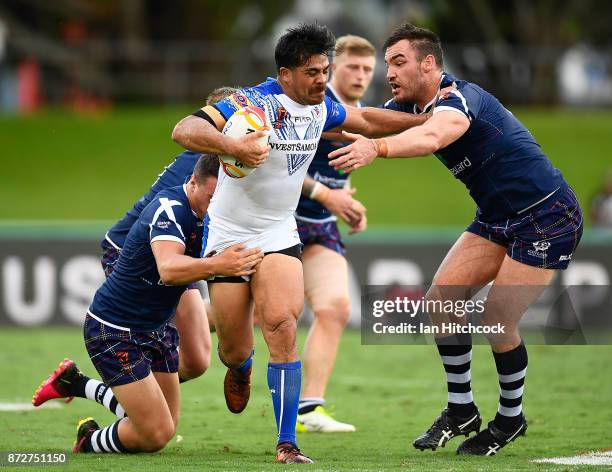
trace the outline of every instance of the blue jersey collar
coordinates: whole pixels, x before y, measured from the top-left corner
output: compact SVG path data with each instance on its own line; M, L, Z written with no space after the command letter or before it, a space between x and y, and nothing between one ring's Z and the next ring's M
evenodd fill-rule
M438 89L439 92L442 88L448 87L453 85L456 81L455 77L447 73L443 72ZM421 112L416 104L413 105L413 109L415 114L421 114L429 112L433 104L437 101L438 97L438 93L432 99L432 100L426 104Z

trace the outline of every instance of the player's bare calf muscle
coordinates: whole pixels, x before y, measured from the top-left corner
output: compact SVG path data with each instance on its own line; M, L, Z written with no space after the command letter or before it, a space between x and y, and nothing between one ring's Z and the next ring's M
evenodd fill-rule
M334 365L340 338L349 318L350 308L348 293L348 276L346 259L336 252L319 244L309 244L304 251L304 275L305 279L304 288L306 298L309 302L315 316L305 346L305 353L304 360L305 370L310 373L304 379L303 398L324 398L326 387Z
M200 292L196 289L185 290L176 309L175 323L180 335L179 377L182 381L199 377L207 370L210 364L211 352L211 338L208 323L207 315Z
M519 327L519 322L529 306L535 302L553 279L557 271L555 270L529 266L516 261L506 255L487 297L483 319L483 324L493 326L499 324L505 327L505 332L488 336L493 352L501 353L510 351L518 346L521 342Z

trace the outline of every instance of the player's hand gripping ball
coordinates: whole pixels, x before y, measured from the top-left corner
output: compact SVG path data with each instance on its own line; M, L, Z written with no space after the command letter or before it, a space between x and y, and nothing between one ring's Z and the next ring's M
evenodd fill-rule
M254 106L248 106L238 110L229 118L224 127L222 133L233 138L240 138L256 131L260 130L269 124L266 114L261 108ZM233 156L227 155L220 155L219 159L225 174L233 178L242 178L251 174L256 168L247 166ZM265 135L257 141L264 145L267 145L269 136Z

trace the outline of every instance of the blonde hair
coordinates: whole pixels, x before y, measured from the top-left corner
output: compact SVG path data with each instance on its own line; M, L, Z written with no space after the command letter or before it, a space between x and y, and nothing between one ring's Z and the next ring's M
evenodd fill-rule
M336 40L335 49L335 57L344 54L352 54L360 56L376 56L376 51L372 43L363 37L352 35L347 35L340 37Z

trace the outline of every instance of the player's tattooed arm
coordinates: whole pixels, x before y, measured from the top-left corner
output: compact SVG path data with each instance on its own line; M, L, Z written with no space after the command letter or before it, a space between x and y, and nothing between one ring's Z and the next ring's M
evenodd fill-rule
M186 117L177 123L172 133L172 139L186 149L196 152L220 155L229 155L234 156L244 164L253 167L258 167L267 159L269 148L257 142L267 131L258 130L239 139L232 138L221 133L226 121L220 113L213 106L206 106L200 110L201 114L193 114Z

